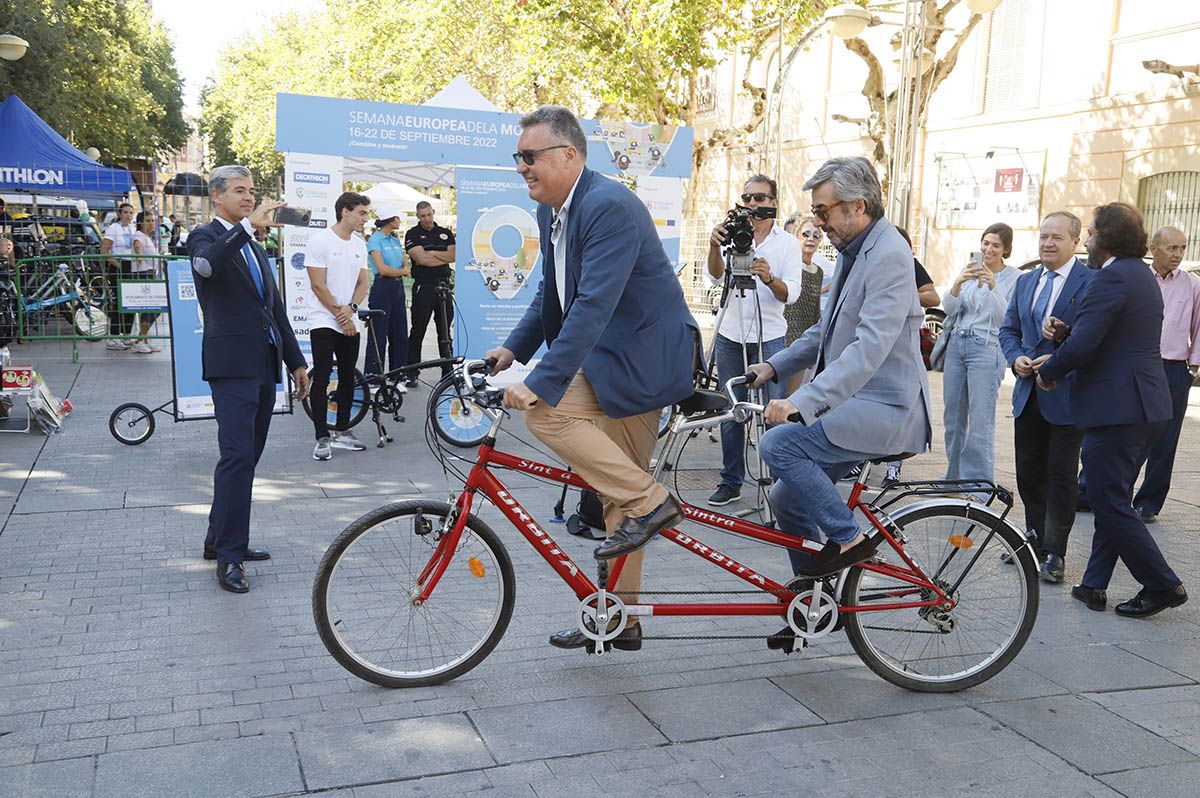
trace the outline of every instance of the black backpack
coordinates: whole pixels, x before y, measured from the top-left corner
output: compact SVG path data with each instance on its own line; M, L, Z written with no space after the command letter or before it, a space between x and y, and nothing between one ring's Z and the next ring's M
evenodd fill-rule
M590 491L581 491L581 495L576 512L567 519L567 528L570 534L595 540L602 540L606 537L602 503L597 493Z

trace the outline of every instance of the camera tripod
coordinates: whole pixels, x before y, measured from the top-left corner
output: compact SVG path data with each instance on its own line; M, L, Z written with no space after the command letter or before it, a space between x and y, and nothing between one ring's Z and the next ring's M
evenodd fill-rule
M757 354L756 362L763 362L762 310L757 288L757 278L748 271L752 253L736 253L729 247L725 252L725 268L721 298L714 328L714 334L707 355L710 383L716 381L717 364L716 355L717 339L726 315L735 301L741 353L741 374L747 373L750 360L747 350L746 331L752 324L756 332ZM734 515L741 518L758 512L768 526L773 524L773 515L768 499L768 492L773 481L770 477L768 468L762 459L758 443L766 429L762 414L756 414L746 425L745 449L753 449L757 469L752 469L747 465L743 484L754 484L755 502ZM747 291L753 299L752 317L747 317Z

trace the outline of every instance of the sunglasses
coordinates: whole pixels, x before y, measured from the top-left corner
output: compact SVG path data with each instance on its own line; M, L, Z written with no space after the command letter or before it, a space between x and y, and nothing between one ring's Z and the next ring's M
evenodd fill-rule
M756 192L754 193L745 193L741 194L741 199L743 203L747 203L751 201L764 202L770 199L776 199L773 195L768 194L764 192Z
M802 232L799 236L805 239L819 241L822 237L822 233L818 231L811 231Z
M566 148L572 145L556 145L543 148L528 150L521 150L512 154L515 163L519 165L522 160L527 165L533 165L537 156L542 153L553 150Z
M827 206L813 207L811 209L812 215L823 222L828 222L829 213L835 208L843 204L843 201L837 201Z

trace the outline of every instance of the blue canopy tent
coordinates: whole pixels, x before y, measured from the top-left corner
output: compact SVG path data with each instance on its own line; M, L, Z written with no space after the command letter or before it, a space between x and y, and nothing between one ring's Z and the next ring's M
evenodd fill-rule
M92 160L70 144L14 94L0 103L0 192L17 192L82 197L118 198L136 189L132 174L126 169L106 167Z

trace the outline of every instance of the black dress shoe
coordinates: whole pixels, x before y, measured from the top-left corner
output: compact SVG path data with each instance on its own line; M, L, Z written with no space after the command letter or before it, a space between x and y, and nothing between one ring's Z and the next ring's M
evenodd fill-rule
M789 654L794 653L803 649L807 645L807 641L802 638L797 638L790 626L785 626L784 628L766 638L768 649L783 651Z
M839 544L834 541L828 541L820 552L809 557L806 563L797 569L797 574L802 577L817 578L833 575L844 569L870 559L883 541L883 535L876 535L871 537L867 537L844 552L842 552Z
M1157 513L1150 511L1149 508L1141 507L1136 507L1135 510L1140 520L1144 523L1153 523L1157 521Z
M271 559L271 555L267 550L248 547L244 556L244 560L249 561L259 561ZM217 560L218 556L215 549L205 544L203 555L204 560Z
M1075 585L1071 591L1071 595L1078 600L1085 603L1090 610L1101 612L1105 611L1107 600L1106 591L1086 587L1082 585Z
M1051 583L1061 583L1064 577L1065 569L1064 559L1056 554L1048 553L1040 569L1040 576L1042 580Z
M628 651L636 651L642 648L642 634L640 623L628 623L626 628L616 637L610 641L611 648ZM577 628L570 630L566 630L550 635L549 642L552 646L562 649L576 649L585 647L593 641Z
M684 516L681 506L673 496L668 495L667 499L650 513L638 518L626 518L606 541L595 549L594 556L598 559L611 559L638 550L650 542L659 532L672 526L682 520Z
M1115 609L1116 613L1125 617L1144 618L1152 616L1166 609L1180 606L1186 602L1188 597L1184 586L1180 585L1173 589L1164 591L1143 589L1134 597L1117 605Z
M236 593L246 593L249 589L242 563L219 563L217 567L217 581L222 589Z

